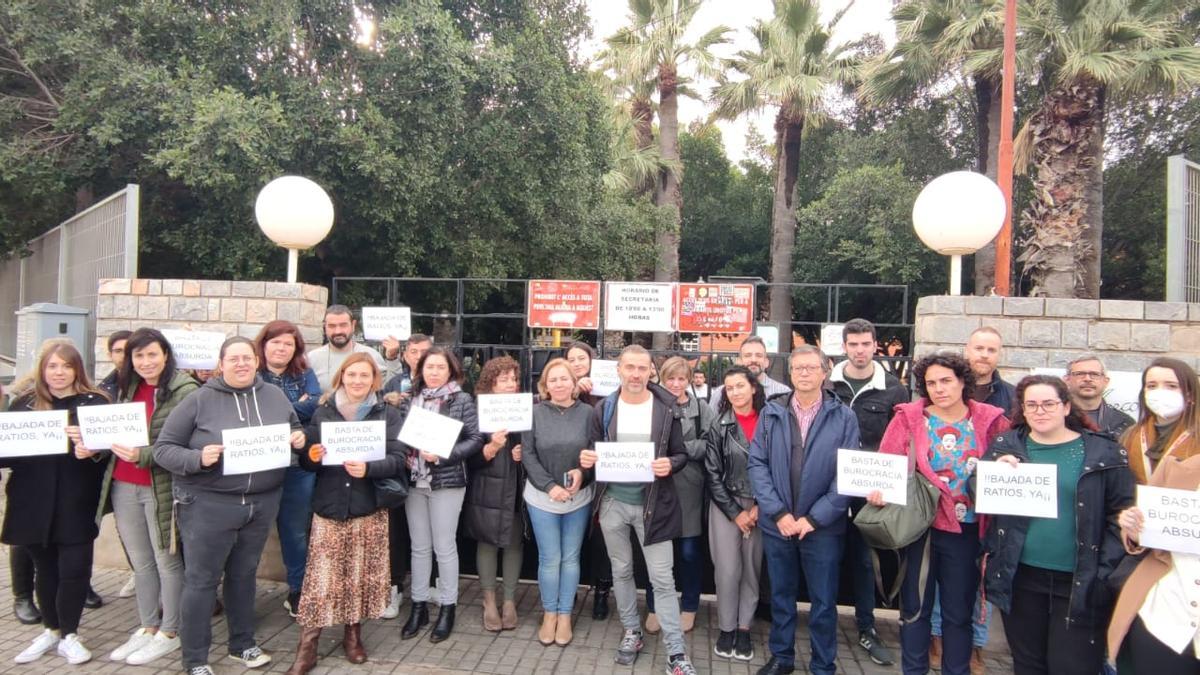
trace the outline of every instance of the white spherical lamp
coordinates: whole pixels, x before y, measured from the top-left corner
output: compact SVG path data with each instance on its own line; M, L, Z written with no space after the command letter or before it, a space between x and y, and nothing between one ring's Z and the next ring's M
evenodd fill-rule
M298 251L313 247L327 236L332 226L334 217L333 205L327 193L315 181L299 176L283 176L268 183L259 193L255 205L256 218L260 228L267 237L289 251L288 268L288 283L295 283L298 263Z
M995 182L981 174L968 171L958 171L942 175L927 184L918 196L913 207L914 230L923 243L939 253L951 256L951 295L958 295L961 291L961 256L974 253L994 239L1002 228L1007 211L1004 195Z

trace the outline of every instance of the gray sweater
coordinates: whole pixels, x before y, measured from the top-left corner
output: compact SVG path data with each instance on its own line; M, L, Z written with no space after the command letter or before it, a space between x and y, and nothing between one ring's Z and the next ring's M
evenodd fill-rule
M224 476L222 458L208 468L201 465L201 451L208 444L222 444L222 431L226 429L287 423L295 430L303 430L292 405L282 390L257 377L252 385L242 389L231 388L220 376L211 378L199 389L190 394L172 410L157 438L154 448L154 461L172 474L176 486L190 491L237 495L265 493L280 488L286 469L282 468L239 475Z
M529 484L541 492L548 492L555 485L563 487L563 474L578 467L580 451L591 447L590 433L593 410L591 405L578 401L566 410L546 400L533 407L532 431L522 432L522 461L528 477Z

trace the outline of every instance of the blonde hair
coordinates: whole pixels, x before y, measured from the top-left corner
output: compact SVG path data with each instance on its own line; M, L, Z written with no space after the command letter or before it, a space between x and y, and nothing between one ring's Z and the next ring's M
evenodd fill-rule
M684 357L674 356L666 360L658 369L659 379L664 382L677 372L681 372L685 378L690 382L693 370L690 364Z
M355 352L345 359L332 378L330 391L324 394L319 400L322 404L329 400L340 387L342 379L348 368L359 363L367 363L370 367L373 374L372 393L379 391L383 387L382 373L370 354L363 352Z
M537 387L539 395L543 400L551 400L547 388L548 373L554 368L559 367L565 368L572 381L573 386L571 395L573 399L577 398L577 391L576 387L578 380L571 369L570 365L565 358L559 357L551 360L544 366L537 383Z

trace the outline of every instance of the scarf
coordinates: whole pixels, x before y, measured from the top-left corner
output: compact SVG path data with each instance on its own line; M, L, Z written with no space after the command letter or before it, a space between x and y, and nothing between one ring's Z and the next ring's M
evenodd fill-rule
M1159 439L1159 430L1152 419L1130 428L1123 437L1129 453L1129 466L1137 483L1145 485L1164 457L1172 456L1182 460L1200 454L1200 443L1182 424L1176 423L1166 439Z
M371 393L361 402L357 404L352 403L343 388L339 388L334 395L334 402L337 409L345 421L362 421L370 412L377 402L376 393Z
M462 390L456 382L451 381L437 388L423 388L415 398L413 404L431 412L439 413L444 403L454 394ZM431 469L418 452L414 449L414 459L412 471L412 481L419 487L429 487L431 482Z

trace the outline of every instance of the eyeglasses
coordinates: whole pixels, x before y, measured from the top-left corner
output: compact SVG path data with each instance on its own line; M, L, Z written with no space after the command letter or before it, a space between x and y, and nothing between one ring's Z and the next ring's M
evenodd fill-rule
M818 365L814 366L810 365L799 365L797 366L792 366L790 370L797 373L804 374L815 372L823 370L822 366Z
M1033 413L1039 410L1049 413L1056 412L1064 403L1058 400L1049 400L1041 402L1028 401L1023 404L1023 408L1026 413Z
M1097 371L1073 371L1069 373L1069 377L1084 379L1099 379L1105 377L1105 373Z

